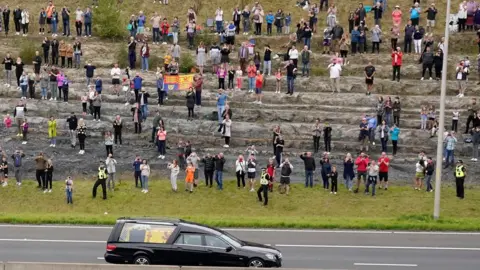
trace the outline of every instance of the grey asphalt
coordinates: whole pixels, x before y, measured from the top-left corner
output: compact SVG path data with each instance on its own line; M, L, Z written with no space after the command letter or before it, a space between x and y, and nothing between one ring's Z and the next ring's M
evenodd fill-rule
M241 239L277 246L284 254L284 267L298 268L345 269L394 269L449 270L453 269L472 270L479 270L478 259L480 255L480 234L444 233L369 232L342 231L288 230L266 230L234 229L228 231ZM21 225L0 225L0 261L51 262L86 263L105 263L102 259L105 249L105 242L109 235L110 227L27 226Z

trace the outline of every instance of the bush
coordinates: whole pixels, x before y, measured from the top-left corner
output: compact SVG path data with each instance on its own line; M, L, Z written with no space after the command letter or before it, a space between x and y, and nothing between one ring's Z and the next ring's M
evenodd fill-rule
M192 67L193 69L196 65L196 63L194 59L191 54L187 53L184 53L180 59L179 68L180 73L191 73Z
M37 50L33 42L22 42L20 49L19 55L22 59L23 61L26 65L30 65L33 61L35 57L35 53Z
M126 30L126 21L123 21L118 5L116 0L103 0L99 2L99 7L95 9L93 28L96 35L103 38L119 39L125 36Z
M206 47L211 46L214 44L220 43L218 41L218 37L214 35L210 34L207 33L207 30L203 30L201 34L197 34L195 37L195 45L197 46L201 43L199 42L203 42Z
M127 67L129 66L128 55L128 50L126 45L125 44L122 44L118 45L118 48L116 52L115 59L117 63L118 63L120 67Z

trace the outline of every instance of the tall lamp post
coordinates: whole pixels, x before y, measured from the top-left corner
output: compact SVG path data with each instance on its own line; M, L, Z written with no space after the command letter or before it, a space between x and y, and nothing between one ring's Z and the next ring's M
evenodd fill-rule
M448 56L449 38L449 31L450 9L451 1L447 0L446 12L445 29L445 35L443 55L443 59L442 78L441 83L440 106L440 111L439 128L437 146L436 169L434 209L433 216L435 220L439 219L440 215L440 208L441 186L442 169L443 149L443 136L445 128L445 104L447 81Z

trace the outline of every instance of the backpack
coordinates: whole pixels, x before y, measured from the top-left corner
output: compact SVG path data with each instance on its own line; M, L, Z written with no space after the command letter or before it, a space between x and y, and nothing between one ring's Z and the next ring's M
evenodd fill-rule
M21 165L21 157L20 155L16 155L14 159L14 166L16 167L20 167Z
M132 24L128 24L127 26L127 30L130 31L133 29L133 25Z

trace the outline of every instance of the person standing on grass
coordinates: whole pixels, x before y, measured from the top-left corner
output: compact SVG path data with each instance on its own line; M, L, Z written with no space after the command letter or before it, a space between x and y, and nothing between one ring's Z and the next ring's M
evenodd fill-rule
M244 189L245 187L245 177L246 167L246 163L243 157L243 155L239 155L235 163L236 174L237 182L237 188L240 188L240 184L241 182Z
M315 161L313 156L311 152L306 152L299 157L303 160L305 168L305 178L306 176L305 183L305 187L308 188L308 187L313 188L313 174L316 169Z
M369 157L363 152L362 151L355 161L355 165L357 166L357 186L355 190L354 189L354 193L358 193L361 184L362 178L365 183L366 186L367 184L367 169L369 162Z
M16 185L20 186L22 183L22 161L25 156L25 155L22 150L18 150L18 148L11 157L13 160L14 169L14 173L16 181Z
M40 152L35 158L36 175L36 179L38 184L37 188L42 188L45 181L45 180L46 160L43 153L44 152Z
M331 190L330 194L337 194L338 186L338 173L336 167L337 166L332 166L332 170L328 177L330 179L331 183Z
M185 170L186 177L185 180L185 187L186 185L185 191L188 192L193 193L193 186L194 178L195 168L191 162L188 162L187 166Z
M279 167L281 168L280 185L281 185L280 189L281 191L284 187L285 193L287 195L289 195L290 189L290 176L293 171L293 167L289 161L289 160L287 157L280 165Z
M217 184L217 189L219 190L223 190L223 172L224 168L225 160L223 153L220 153L213 158L215 165L215 180Z
M427 163L425 171L425 178L426 192L433 192L433 187L431 183L432 176L435 169L435 165L432 159L432 158L429 157L427 160Z
M373 159L370 164L369 164L367 168L368 172L368 181L366 185L365 194L368 195L369 193L369 187L372 186L372 196L373 198L376 194L376 188L377 180L379 172L379 167Z
M159 154L158 158L163 159L165 158L165 154L166 154L165 150L166 144L166 137L167 133L164 129L163 127L159 127L156 135L157 137L157 149Z
M352 184L352 182L355 176L354 167L354 163L352 157L350 153L347 153L344 160L343 165L344 163L344 170L343 175L345 182L345 187L349 190L347 191L352 191L353 182Z
M268 187L269 183L271 180L270 175L267 173L265 168L262 168L260 180L260 186L258 190L257 191L258 200L261 202L263 201L263 205L266 206L268 205ZM263 200L262 197L262 192L263 194Z
M0 183L2 187L6 187L8 184L8 166L7 157L3 155L2 154L0 165Z
M388 157L385 152L382 152L381 156L378 160L379 172L379 186L381 190L383 188L382 184L382 180L384 183L384 187L386 191L388 188L388 172L390 163L390 159Z
M45 181L43 187L44 190L43 193L50 193L52 192L53 174L54 169L52 160L50 159L49 158L46 162L45 179Z
M107 175L107 170L103 162L100 162L100 164L98 168L97 179L93 187L92 193L92 197L95 198L97 198L96 197L98 186L101 186L102 188L103 200L106 200L107 198L106 181L108 176Z
M211 188L212 186L214 170L215 170L215 164L214 159L211 155L207 153L201 160L201 161L204 165L204 172L206 184L206 186Z
M73 181L71 177L72 176L68 176L66 180L65 181L65 188L67 204L73 204Z
M466 169L464 165L462 160L458 160L457 163L454 174L455 178L456 188L456 194L457 198L462 199L464 199L464 186L465 178L467 175Z
M393 50L391 55L392 61L393 74L392 81L398 80L397 81L398 83L400 80L400 71L402 64L402 60L403 54L400 49L400 47L398 47L394 50Z
M454 151L456 146L457 140L457 139L454 134L456 133L454 132L448 132L446 137L444 140L446 147L445 146L446 151L445 162L445 167L443 168L447 168L450 166L448 165L453 165L454 161Z
M113 158L113 154L111 152L110 155L109 153L105 162L108 174L108 189L111 191L115 189L115 179L116 167L117 161Z
M143 190L143 185L141 181L141 171L140 167L142 163L142 161L139 155L136 155L132 166L134 170L135 187L138 188L140 183L140 186Z
M250 192L254 192L255 191L254 189L256 173L256 164L255 155L251 153L247 162L247 175L249 182L249 188Z
M140 166L141 173L142 191L144 193L148 193L148 185L149 177L151 170L149 165L148 164L146 159L144 159L143 158L142 163Z
M330 189L329 188L329 176L331 173L332 168L331 165L328 155L329 154L324 153L322 158L320 161L321 171L321 175L323 183L323 188L326 190Z
M422 156L416 164L415 177L414 186L414 190L421 190L423 185L423 180L425 177L425 168L426 168L425 164L425 160L423 156Z

